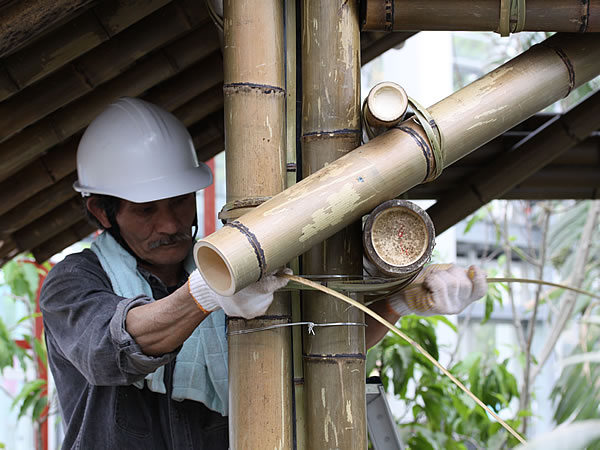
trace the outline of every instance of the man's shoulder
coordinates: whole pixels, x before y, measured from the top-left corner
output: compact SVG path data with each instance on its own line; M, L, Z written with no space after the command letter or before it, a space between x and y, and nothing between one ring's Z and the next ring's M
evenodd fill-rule
M107 276L94 252L88 249L84 249L83 251L71 254L67 256L53 267L48 274L42 287L42 297L44 297L50 292L57 290L62 291L62 287L68 285L74 287L82 287L94 285L111 287Z
M55 276L62 273L91 271L94 272L104 272L95 253L89 249L85 249L80 252L67 255L66 257L55 265L49 273Z

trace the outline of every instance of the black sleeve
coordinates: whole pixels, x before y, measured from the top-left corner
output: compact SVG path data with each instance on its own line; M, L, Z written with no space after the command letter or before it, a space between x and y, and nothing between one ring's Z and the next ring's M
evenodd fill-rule
M52 269L44 282L40 296L40 305L43 317L50 358L56 357L64 359L74 366L93 385L128 385L140 379L175 358L177 351L157 357L145 355L125 328L125 319L128 311L133 307L148 303L154 300L142 295L131 298L124 298L113 293L110 281L101 267L95 254L89 250L85 250L80 254L70 255Z

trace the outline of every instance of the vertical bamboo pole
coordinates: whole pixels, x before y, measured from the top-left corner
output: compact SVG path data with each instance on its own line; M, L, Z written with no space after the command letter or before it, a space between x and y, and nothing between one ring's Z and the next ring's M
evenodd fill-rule
M304 177L311 174L360 145L360 54L358 1L333 1L305 0L303 6L302 29L302 168ZM304 332L305 401L307 414L307 448L324 449L366 449L365 351L364 328L359 326L321 327L314 336ZM362 275L361 225L356 222L310 250L303 257L303 269L306 274L337 274ZM303 297L303 320L318 323L338 322L347 323L364 323L364 316L355 308L348 308L338 300L319 292L308 292Z
M300 48L299 29L299 13L302 0L285 0L286 63L286 90L287 154L288 168L287 187L294 185L297 181L297 150L301 147L297 144L299 136L298 129L300 123L297 116L299 110L297 100L299 94L297 85L300 80L300 57L298 49ZM292 328L292 346L293 388L294 450L306 450L306 417L304 407L304 380L302 350L302 329L296 326ZM298 322L302 320L300 291L295 290L290 293L292 322ZM290 266L295 273L300 273L300 258L297 257L290 261Z
M229 203L241 200L251 204L260 198L276 195L284 189L286 172L285 161L285 97L283 3L278 0L257 0L243 1L227 0L224 5L224 92L227 199ZM291 360L289 327L244 334L235 334L250 328L257 328L288 322L290 317L289 304L286 294L276 293L274 302L265 316L251 320L229 317L229 425L230 449L287 449L292 447Z

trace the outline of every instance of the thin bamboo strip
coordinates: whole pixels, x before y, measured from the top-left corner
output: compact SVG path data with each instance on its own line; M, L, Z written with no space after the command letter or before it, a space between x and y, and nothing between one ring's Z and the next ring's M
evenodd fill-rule
M255 0L243 2L228 0L224 2L224 93L227 201L275 195L285 189L285 126L284 31L283 2L276 0ZM229 335L228 341L229 355L229 444L231 449L264 448L287 449L293 447L292 406L292 381L290 331L287 327L263 333ZM249 320L229 317L228 330L232 332L290 321L289 293L277 293L265 316ZM261 36L261 45L256 45L255 36ZM248 414L259 410L261 414Z
M450 191L429 208L428 212L435 224L437 232L441 233L488 202L499 197L526 180L560 155L569 150L600 126L600 118L597 113L600 107L600 92L595 92L562 115L554 118L544 124L515 146L508 154L499 156L482 168L465 183L471 189L456 188ZM586 185L587 181L579 169L573 181ZM564 186L555 178L554 182Z
M259 278L262 270L273 270L355 220L381 202L396 196L428 178L432 159L424 157L431 151L422 128L410 119L400 127L391 130L331 164L237 220L244 228L225 227L198 243L196 248L198 265L208 283L218 292L229 295ZM571 89L591 79L600 72L600 37L595 34L569 35L557 34L428 109L442 135L446 167L536 112L568 94Z
M412 31L435 30L462 31L496 31L500 29L501 0L431 0L424 2L416 2L409 0L368 0L365 6L362 30L381 31ZM592 32L600 32L600 4L591 1L569 0L526 0L525 21L522 31ZM514 30L516 23L510 23Z
M309 176L360 145L360 46L358 16L358 0L325 2L304 0L302 15L302 176ZM364 328L355 326L327 327L313 336L307 331L303 332L304 390L307 448L329 449L338 448L360 449L367 448L365 385L365 347ZM317 244L303 255L303 272L310 274L362 274L361 223L355 222L322 243ZM364 323L363 313L355 309L348 309L345 304L318 291L302 293L302 320L320 323Z

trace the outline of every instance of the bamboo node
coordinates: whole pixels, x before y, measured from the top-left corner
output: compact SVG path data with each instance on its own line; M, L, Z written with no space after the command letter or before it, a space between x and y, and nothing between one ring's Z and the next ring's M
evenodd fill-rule
M261 246L256 236L252 233L248 227L238 221L234 221L225 224L224 226L228 226L236 229L242 233L245 236L252 247L256 255L258 263L259 269L259 280L263 277L265 273L267 265L264 251Z
M228 83L224 84L223 89L224 94L229 95L241 92L250 92L257 91L263 94L272 94L278 96L284 96L286 91L280 87L265 84L261 84L246 82L238 82L234 83Z
M564 51L560 48L548 43L547 41L536 44L550 49L554 51L558 55L565 65L567 69L568 73L569 81L568 90L565 96L566 98L575 86L576 84L575 75L575 71L572 63L569 58Z

